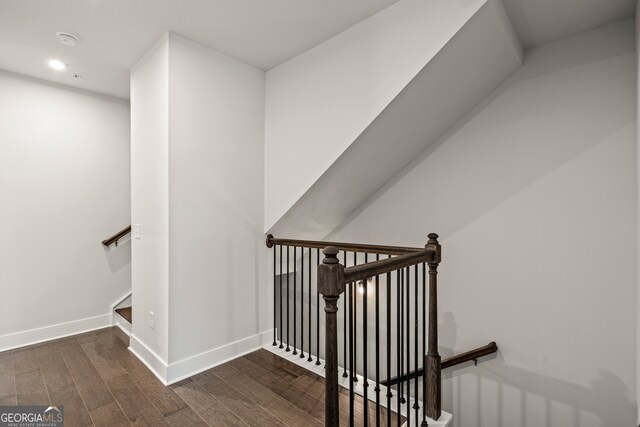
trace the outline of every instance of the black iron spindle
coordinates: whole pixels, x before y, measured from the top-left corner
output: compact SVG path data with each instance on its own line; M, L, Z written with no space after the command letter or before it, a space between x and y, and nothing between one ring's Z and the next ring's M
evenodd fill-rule
M351 373L354 382L358 382L357 373L357 318L357 295L356 282L353 285L354 296L353 297L353 316L352 314L354 325L353 330L353 340L354 344L352 348L354 364ZM357 252L353 252L354 263L353 266L357 265Z
M404 271L400 269L399 295L400 305L400 352L399 356L400 360L400 368L399 379L401 379L403 375L405 366L404 365L405 342L404 335L404 290ZM398 384L399 391L401 404L404 404L406 401L404 395L404 381L400 380Z
M353 349L354 345L353 322L353 306L354 282L347 284L350 311L348 316L349 326L349 369L353 374L354 370L354 353ZM354 410L355 412L354 403L355 398L354 391L354 376L349 374L349 406L350 404L349 420L350 426L354 426Z
M401 274L400 270L397 270L396 284L397 294L397 318L396 331L397 353L396 361L397 369L396 376L400 379L402 374L401 369L401 321L401 288ZM401 427L401 380L397 384L397 425Z
M375 326L375 341L376 349L375 347L376 371L376 385L374 390L376 393L376 426L380 426L380 354L380 326L379 322L380 322L379 289L379 276L376 276L375 281L375 319L376 317ZM376 261L379 261L379 254L376 254Z
M285 351L288 352L290 351L289 342L289 330L290 324L289 315L290 311L289 302L290 288L289 290L290 274L290 261L289 252L290 254L289 246L287 246L287 302L287 314L286 318L287 322L287 343Z
M387 331L386 338L387 350L386 354L387 358L387 379L391 379L391 336L390 332L391 328L391 274L389 271L386 275L386 298L387 302L386 307L386 321ZM393 396L391 386L387 384L387 425L391 426L391 400Z
M418 340L419 332L419 325L418 321L419 317L418 306L418 287L419 275L418 266L417 263L414 267L414 337L414 369L417 374L418 370L418 348L419 344ZM416 376L414 380L414 403L413 407L415 410L415 423L418 424L419 415L418 390L418 376Z
M364 426L368 427L368 420L369 416L368 407L369 402L368 397L368 366L367 349L368 345L367 334L367 316L368 312L367 308L368 290L368 279L366 278L362 281L363 291L363 361L363 369L364 409ZM364 253L364 262L367 263L368 254Z
M410 349L411 341L410 304L410 269L405 267L406 305L406 362L407 382L406 386L407 402L406 419L407 417L407 427L411 427L411 420L410 395L411 379L410 375L411 370L410 359L411 352Z
M301 248L301 283L300 302L300 306L301 320L300 325L301 341L300 358L304 358L304 298L304 248Z
M280 300L279 308L280 314L279 330L280 334L280 343L279 347L281 350L284 346L283 345L283 303L282 299L283 295L283 286L282 279L283 275L282 262L283 256L282 245L279 245L279 254L280 252L279 261L280 268L279 271L280 273L279 278L279 285L280 290L279 294Z
M422 263L422 273L423 278L422 285L422 344L423 342L422 351L422 357L420 358L422 361L423 370L426 370L426 367L424 363L424 355L426 355L426 301L426 263ZM423 377L422 398L423 396L423 414L421 427L426 427L428 424L426 420L427 398L426 382Z
M348 322L347 317L348 313L347 306L347 298L344 298L343 303L344 318L343 325L343 355L344 367L343 378L348 377L347 366L347 324ZM346 251L343 251L343 263L346 269L347 265L347 255ZM352 364L349 364L350 369Z
M317 297L316 310L316 341L317 339L316 346L317 352L316 361L316 365L320 365L321 363L319 359L320 353L320 334L319 330L320 320L320 305L319 307L320 299L320 295L317 289L317 280L316 282ZM320 249L316 249L317 259L317 266L321 265L320 264Z
M309 273L308 296L309 323L308 328L308 357L307 362L313 362L312 353L312 300L312 248L309 248L309 254L308 265Z
M293 279L293 306L294 310L293 317L293 355L297 355L297 330L296 326L297 320L297 257L296 253L297 247L294 246L293 257L294 276Z
M276 319L277 314L276 309L277 311L277 274L276 265L277 261L276 252L276 244L273 247L273 289L274 293L273 316L273 324L274 328L273 335L273 346L277 346L277 317Z

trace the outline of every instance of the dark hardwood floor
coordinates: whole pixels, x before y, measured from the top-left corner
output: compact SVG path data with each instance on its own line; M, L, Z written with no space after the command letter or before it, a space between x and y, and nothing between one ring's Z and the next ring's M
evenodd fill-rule
M128 337L115 327L97 331L6 352L0 354L0 405L64 405L66 426L196 426L322 426L324 417L324 384L322 378L265 350L259 350L170 386L166 387L127 349ZM348 390L342 390L340 405L342 425L348 425ZM363 402L360 397L356 402L356 424L363 425ZM375 425L374 405L370 405L369 416ZM387 417L383 407L383 421Z

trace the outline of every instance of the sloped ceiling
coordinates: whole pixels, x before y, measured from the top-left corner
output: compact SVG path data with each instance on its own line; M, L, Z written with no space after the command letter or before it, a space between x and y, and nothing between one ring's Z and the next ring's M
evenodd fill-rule
M608 24L612 22L633 16L636 6L636 0L503 0L504 6L517 33L525 49L559 39L567 37Z
M522 64L522 51L500 1L488 0L415 77L295 203L268 231L276 236L290 236L298 238L321 239L343 222L359 207L415 157L426 149ZM445 183L425 183L425 185L445 185Z

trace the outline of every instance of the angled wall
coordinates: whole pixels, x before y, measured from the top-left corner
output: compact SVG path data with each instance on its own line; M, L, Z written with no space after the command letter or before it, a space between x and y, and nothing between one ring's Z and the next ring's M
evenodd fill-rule
M520 48L500 1L460 2L424 1L402 1L321 45L267 73L266 140L266 229L276 233L308 237L324 237L350 213L489 92L521 63Z
M636 265L637 207L636 78L633 22L628 20L526 51L524 65L356 212L330 239L336 240L419 246L430 232L440 233L444 256L439 272L439 311L440 351L444 358L495 341L501 349L497 357L444 372L443 409L453 413L455 426L631 426L636 422Z

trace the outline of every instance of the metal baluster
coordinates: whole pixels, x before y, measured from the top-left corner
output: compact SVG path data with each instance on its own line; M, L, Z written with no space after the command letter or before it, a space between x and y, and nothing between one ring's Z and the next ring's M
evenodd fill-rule
M418 292L418 288L419 274L417 263L414 267L414 285L415 289L414 296L414 369L417 374L418 370L418 345L419 325L418 320L419 316L418 303L419 299ZM415 423L418 424L419 413L418 392L418 375L414 379L414 403L413 407L415 410Z
M296 327L297 313L297 296L296 298L297 292L297 258L296 251L297 249L294 245L293 258L294 275L293 282L293 304L294 308L293 319L293 355L297 355L297 331Z
M283 323L283 303L282 299L283 295L283 287L282 278L283 274L282 263L282 245L279 245L280 252L279 263L280 267L279 272L280 272L279 279L280 291L279 295L280 299L280 321L279 325L280 333L280 343L279 347L280 349L284 348L283 343L283 330L284 332Z
M426 354L426 291L427 293L426 284L426 263L423 263L422 266L423 277L422 288L422 341L423 345L422 348L422 356L421 358L422 362L423 370L427 370L424 361L424 357ZM422 422L421 426L424 427L428 426L426 419L427 400L426 382L423 377L422 398L423 396L423 413Z
M400 280L399 289L400 295L399 297L400 303L400 369L399 378L400 380L398 385L400 397L401 404L404 404L406 401L404 395L404 381L402 381L402 376L404 372L404 355L405 351L404 328L404 271L400 268Z
M316 313L317 317L316 337L317 341L316 344L317 352L316 361L316 365L320 365L321 363L319 359L320 351L320 333L319 329L320 321L320 304L319 306L320 298L320 294L317 289L317 295ZM317 266L321 265L320 264L320 249L316 249L317 257ZM316 290L317 288L317 282L316 280Z
M375 281L375 315L376 319L375 330L376 356L375 354L376 362L376 385L374 390L376 393L376 426L380 426L380 355L380 332L379 328L380 316L379 295L380 291L379 286L379 276L376 276ZM379 261L379 254L376 254L376 261Z
M410 283L411 281L409 275L410 271L408 267L404 269L405 277L405 285L407 288L406 292L407 296L407 309L406 307L407 315L407 386L407 425L411 426L411 408L408 406L411 401L411 358L411 321L410 317L411 313L410 288Z
M354 371L354 353L353 349L354 345L353 320L353 301L354 287L353 289L354 282L347 284L350 311L349 314L349 361L350 359L349 370L353 373ZM349 395L350 407L349 418L350 426L354 426L354 398L355 400L354 391L354 376L349 374Z
M397 311L396 315L397 319L396 329L397 355L396 361L397 369L396 375L399 380L402 374L401 371L401 311L401 277L400 270L397 270L396 284L397 294ZM397 426L401 426L401 381L398 380L397 387Z
M354 382L358 382L357 373L357 292L357 288L356 290L357 283L354 283L353 286L354 295L353 300L353 320L354 324L353 331L353 342L355 343L352 349L353 351L353 356L354 364L353 369L351 373ZM353 252L354 258L354 266L357 265L357 252Z
M289 293L290 271L290 267L289 246L287 246L287 302L287 317L286 315L287 321L287 345L285 351L288 352L290 351L289 342L289 325L290 327L289 314L290 311L289 306Z
M386 318L387 334L386 338L387 350L387 380L391 379L391 336L390 332L391 328L391 274L389 271L386 275L386 298L387 302L386 307ZM393 397L391 385L387 385L387 425L391 426L391 398Z
M273 286L274 296L273 311L274 309L273 316L273 323L274 327L273 336L273 346L277 346L277 311L276 313L277 307L277 274L276 265L277 261L276 245L273 245Z
M367 348L368 344L367 337L367 318L368 310L367 312L368 283L368 279L364 278L363 283L363 352L363 371L364 407L364 426L368 427L368 420L369 416L368 407L368 371ZM367 263L368 254L364 253L364 262Z
M312 248L309 248L309 257L308 261L309 269L309 274L308 297L309 322L308 329L308 357L307 362L313 362L312 353L312 342L311 344L312 338L312 300Z
M301 281L300 304L301 320L300 324L301 340L301 345L300 358L305 358L304 351L304 248L301 248Z
M347 378L349 374L347 372L347 326L348 320L347 315L351 312L347 310L347 299L349 298L344 298L343 305L344 316L343 329L343 355L344 367L343 378ZM343 251L343 263L346 269L347 265L347 255L346 251ZM349 364L350 369L352 364ZM347 289L349 293L349 288L347 288ZM349 355L351 354L349 351Z

